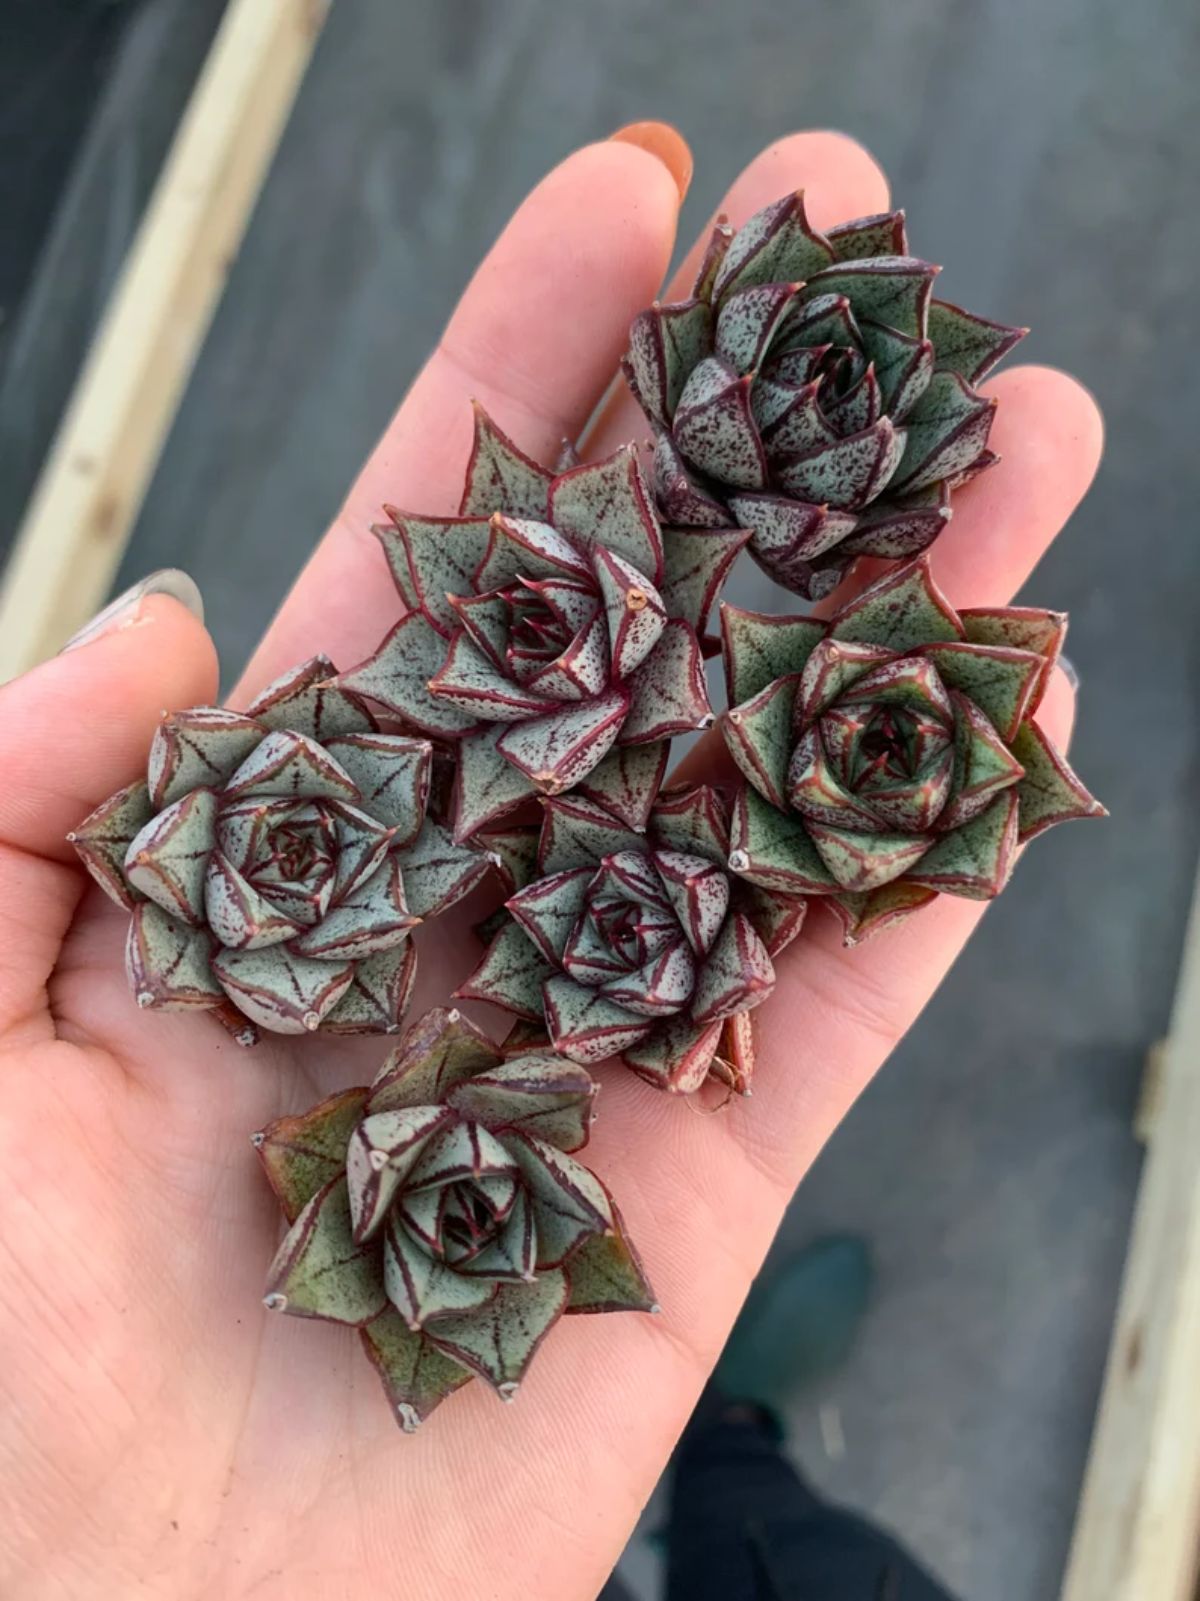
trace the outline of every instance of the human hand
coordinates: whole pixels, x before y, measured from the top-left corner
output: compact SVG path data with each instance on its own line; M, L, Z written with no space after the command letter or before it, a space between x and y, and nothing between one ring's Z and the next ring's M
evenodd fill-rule
M145 1597L294 1600L403 1592L407 1601L452 1597L594 1597L662 1469L799 1179L854 1099L920 1011L980 916L979 905L943 897L903 928L847 954L833 918L818 908L778 964L777 993L755 1020L760 1061L753 1101L704 1118L624 1073L607 1073L589 1160L618 1197L663 1306L663 1316L571 1320L557 1327L511 1410L473 1384L412 1439L400 1436L351 1331L267 1315L259 1300L280 1220L247 1138L267 1121L375 1073L384 1042L269 1039L245 1053L206 1020L136 1010L121 972L125 918L85 881L63 836L98 802L137 774L162 709L211 702L217 685L213 650L200 624L172 599L144 598L120 626L0 690L0 1491L0 1593L14 1601ZM235 705L291 664L322 650L345 668L367 655L396 617L397 600L369 526L383 500L439 513L455 510L476 396L525 450L546 460L581 429L615 369L631 316L656 294L672 249L680 193L670 170L644 149L611 141L577 152L534 190L477 274L444 335L253 660ZM1008 601L1085 492L1100 455L1100 422L1089 396L1061 374L1025 366L987 386L1003 398L991 440L1003 463L963 492L933 558L939 581L957 605ZM848 139L826 133L792 136L761 154L722 204L735 224L791 187L804 187L817 226L886 208L887 184L870 158ZM445 997L473 963L468 907L424 931L417 1010ZM617 396L587 442L592 455L646 431L631 401ZM1070 732L1071 692L1058 674L1040 719L1061 746Z

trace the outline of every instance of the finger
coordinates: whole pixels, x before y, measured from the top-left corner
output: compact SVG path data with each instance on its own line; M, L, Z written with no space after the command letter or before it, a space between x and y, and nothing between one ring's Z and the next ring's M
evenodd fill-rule
M553 460L564 436L575 438L616 368L632 317L658 290L673 247L686 145L663 125L655 125L659 145L674 138L673 166L623 137L586 147L557 167L524 202L470 283L443 337L364 467L335 523L304 570L247 670L237 697L254 692L289 665L322 649L345 667L367 655L398 616L399 601L370 528L384 501L435 514L456 512L473 429L469 399L477 398L521 447L540 460Z
M216 689L216 656L204 625L178 602L162 594L142 598L101 637L56 657L0 689L0 898L0 1029L36 1010L87 878L65 837L97 804L144 772L147 748L164 709L211 701Z
M767 148L741 173L696 241L662 298L679 300L689 295L718 214L726 217L736 227L766 205L795 189L804 189L806 210L817 228L886 209L890 198L886 176L866 149L848 136L827 130L791 134ZM646 434L647 426L623 379L616 386L586 438L586 453L591 457L601 457L626 441Z
M1008 370L983 388L998 401L989 444L1000 456L999 464L955 494L952 519L932 550L933 571L956 606L1004 603L1016 595L1058 532L1064 527L1095 478L1103 450L1103 418L1092 395L1071 376L1051 368L1031 365Z

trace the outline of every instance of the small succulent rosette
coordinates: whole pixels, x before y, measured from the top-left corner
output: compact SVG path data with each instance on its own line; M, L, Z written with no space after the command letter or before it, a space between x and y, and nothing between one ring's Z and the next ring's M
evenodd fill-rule
M260 1029L286 1034L395 1032L403 1014L415 972L414 926L445 909L472 888L490 868L487 857L458 843L428 811L432 749L427 741L384 731L359 701L332 683L336 668L320 656L285 674L243 713L209 705L167 715L153 737L146 781L133 784L103 803L69 836L85 865L111 898L131 913L126 966L140 1007L213 1012L243 1044L255 1043Z
M387 508L392 523L376 528L407 612L373 657L339 679L341 686L430 737L454 743L457 761L453 832L461 841L534 798L574 789L617 809L629 826L642 827L666 764L670 736L708 726L712 719L704 683L700 633L720 582L747 535L739 529L675 531L661 529L631 447L600 462L554 474L524 455L477 408L475 440L459 517L425 518Z
M301 1116L281 1118L253 1139L290 1226L270 1270L265 1303L270 1309L358 1328L402 1427L411 1432L447 1396L478 1374L505 1400L512 1399L544 1337L562 1314L658 1308L605 1185L572 1155L587 1143L597 1087L584 1068L544 1050L508 1059L456 1011L434 1011L412 1026L371 1087L346 1090Z
M1018 847L1058 822L1105 814L1034 720L1067 628L1064 614L1028 608L973 608L957 612L935 585L925 556L873 583L828 622L722 608L723 648L730 706L722 727L729 750L747 780L734 809L729 864L735 873L767 889L826 898L843 920L848 945L902 919L943 893L983 900L996 896L1008 881Z
M672 525L722 527L734 523L750 531L749 550L778 583L809 599L830 594L857 556L908 559L931 544L950 515L950 492L996 459L986 448L995 404L973 388L1025 332L987 321L930 295L938 268L908 254L903 212L867 217L820 233L807 221L802 194L791 194L763 209L737 231L718 225L689 300L651 307L634 321L625 366L631 386L656 432L655 490L664 520Z
M799 932L807 901L761 888L730 875L730 823L727 804L715 787L697 786L662 795L653 809L645 833L634 832L585 796L565 796L545 803L540 830L508 837L486 836L517 891L506 901L508 917L499 927L479 967L457 995L494 1002L544 1030L556 1050L575 1061L590 1065L615 1055L653 1086L677 1093L694 1092L712 1075L740 1094L748 1092L755 1062L748 1013L771 994L776 979L772 958Z

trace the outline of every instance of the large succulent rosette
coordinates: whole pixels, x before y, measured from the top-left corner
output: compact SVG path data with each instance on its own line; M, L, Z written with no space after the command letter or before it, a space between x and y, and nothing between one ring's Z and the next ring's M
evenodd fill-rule
M542 1050L507 1059L455 1011L436 1011L414 1024L370 1088L344 1091L300 1117L283 1117L253 1138L290 1227L271 1268L265 1300L268 1308L358 1328L403 1428L412 1430L447 1396L476 1374L511 1401L542 1338L563 1313L656 1309L653 1296L605 1186L572 1155L587 1143L596 1086L583 1068Z
M1065 819L1105 814L1034 720L1067 627L1064 614L1025 608L974 608L956 612L934 584L925 556L877 581L826 623L807 618L770 616L722 606L723 646L731 709L722 723L727 744L746 780L734 810L729 863L734 872L767 889L827 897L842 918L849 944L897 921L944 893L988 900L1007 884L1018 846Z
M663 795L653 809L646 832L634 833L585 796L547 801L540 831L488 839L517 890L506 902L509 919L499 927L479 967L457 995L494 1002L545 1031L556 1051L587 1065L618 1054L636 1073L659 1088L683 1094L699 1088L711 1074L738 1092L747 1092L754 1065L748 1012L769 996L776 982L772 958L796 935L805 912L805 900L764 890L730 876L729 817L725 801L713 787L699 786Z
M392 522L377 528L407 612L374 656L339 682L419 731L456 746L455 836L462 840L536 796L578 790L617 808L631 826L642 826L665 767L669 737L711 723L698 635L725 571L747 536L741 530L663 530L658 523L632 449L556 475L530 460L478 410L475 439L460 516L434 519L387 509Z
M691 298L647 309L633 323L626 367L631 386L656 431L656 492L663 518L671 524L720 527L733 522L750 531L749 551L774 580L809 599L830 593L855 557L907 558L929 546L950 514L950 491L996 459L986 448L995 403L973 388L1023 334L930 297L938 268L908 254L903 212L867 217L820 233L806 219L802 194L792 194L763 209L736 232L718 225Z
M105 801L70 837L86 866L112 899L131 912L126 965L139 1006L214 1012L243 1043L254 1043L258 1031L364 1033L395 1031L406 1005L416 965L410 930L463 896L488 871L487 857L461 845L427 811L433 748L424 740L382 731L360 702L333 684L334 664L319 656L278 679L244 713L210 705L166 715L153 738L146 778Z

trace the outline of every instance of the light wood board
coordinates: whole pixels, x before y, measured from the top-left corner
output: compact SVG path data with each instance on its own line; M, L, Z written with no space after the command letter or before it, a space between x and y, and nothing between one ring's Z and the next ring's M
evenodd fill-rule
M327 12L329 0L231 0L98 331L20 529L0 595L0 683L48 656L101 605L107 593Z

